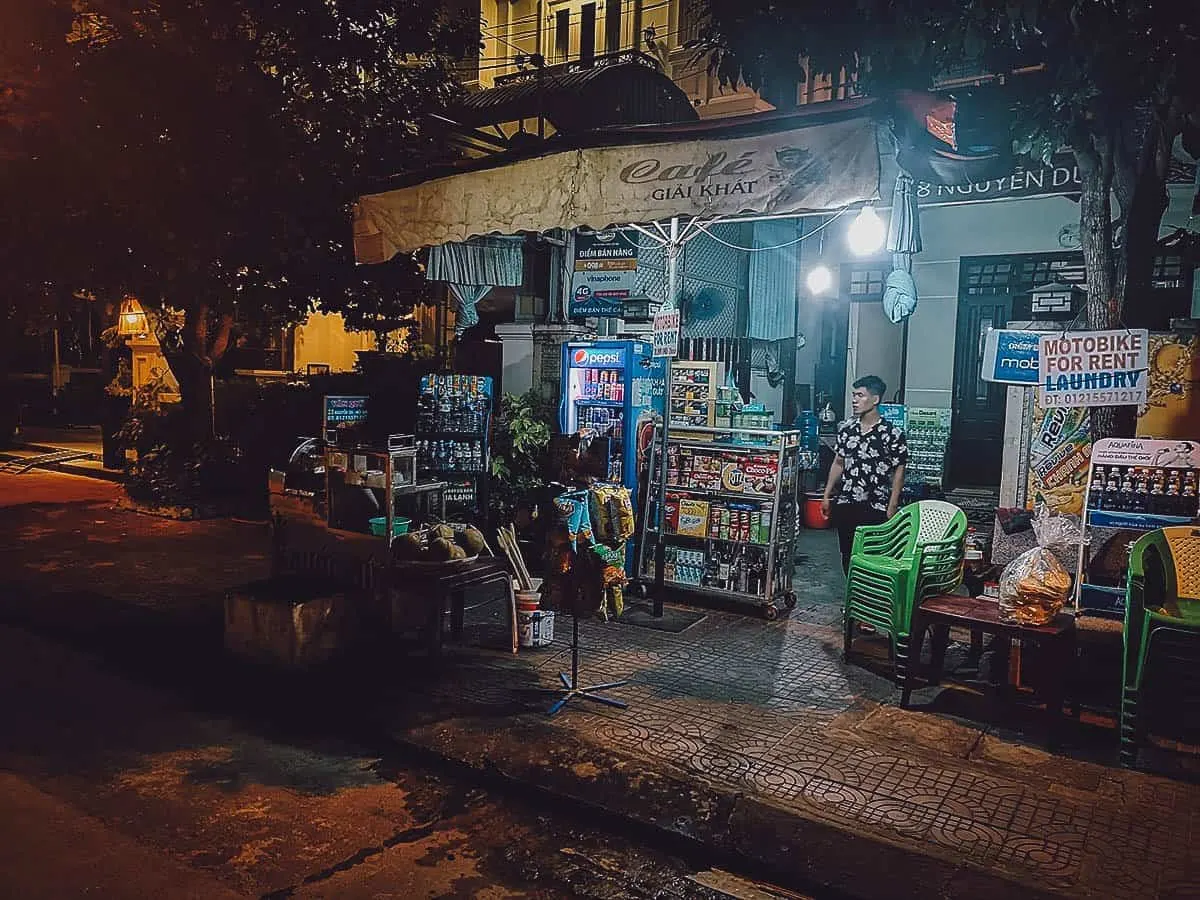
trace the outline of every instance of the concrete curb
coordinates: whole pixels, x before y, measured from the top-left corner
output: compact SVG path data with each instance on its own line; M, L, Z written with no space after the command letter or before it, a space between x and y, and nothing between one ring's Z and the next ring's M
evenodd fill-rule
M999 900L1016 896L1031 900L1063 896L1016 874L987 869L938 852L935 844L925 853L870 833L848 831L843 827L701 779L695 775L607 750L531 717L522 718L519 738L513 729L498 730L488 719L455 719L388 734L401 749L500 783L525 795L532 793L627 822L637 830L655 832L670 845L688 844L712 861L802 893L859 900Z
M34 469L44 471L52 471L118 483L123 483L125 479L124 473L106 469L81 466L69 462L38 464ZM63 449L47 446L17 442L13 448L41 453L51 453ZM0 463L27 461L28 457L23 457L18 454L0 450Z

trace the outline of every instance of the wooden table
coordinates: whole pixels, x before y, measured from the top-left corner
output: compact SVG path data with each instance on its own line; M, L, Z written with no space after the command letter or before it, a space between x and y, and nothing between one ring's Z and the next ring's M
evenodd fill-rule
M1076 651L1075 617L1068 613L1059 613L1051 623L1039 626L1018 625L1000 619L998 603L994 600L953 595L942 595L926 599L914 613L911 635L910 663L903 679L901 706L907 708L914 685L914 671L926 630L933 630L932 660L933 684L941 678L951 626L970 629L973 637L986 633L1000 637L1008 647L1014 639L1024 644L1039 645L1044 651L1049 664L1042 680L1042 692L1056 727L1061 726L1068 683L1073 671Z

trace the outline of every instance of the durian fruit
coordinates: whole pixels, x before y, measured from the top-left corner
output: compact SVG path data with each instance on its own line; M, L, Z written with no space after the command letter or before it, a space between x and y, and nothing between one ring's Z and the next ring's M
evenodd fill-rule
M450 560L466 559L468 555L466 550L461 546L457 544L451 544L450 547L451 551Z
M468 557L476 556L482 553L486 546L486 540L481 532L473 526L469 526L457 535L456 539L459 545L465 550Z
M431 560L441 562L448 561L453 558L453 552L456 547L451 541L441 537L437 537L429 543L429 556Z
M393 557L400 560L409 561L417 561L422 559L425 554L424 544L420 535L411 533L397 537L392 546Z
M431 529L430 535L431 539L443 539L447 541L455 541L455 531L451 526L444 524L439 524Z

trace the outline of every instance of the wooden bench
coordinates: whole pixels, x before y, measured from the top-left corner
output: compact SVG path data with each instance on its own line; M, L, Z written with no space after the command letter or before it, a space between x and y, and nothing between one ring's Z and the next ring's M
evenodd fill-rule
M982 634L992 634L1002 639L1006 656L1013 640L1018 640L1023 645L1037 645L1043 650L1047 663L1040 687L1056 729L1062 724L1064 703L1075 660L1076 646L1075 616L1060 612L1051 623L1039 626L1020 625L1000 620L998 601L985 598L976 598L953 595L942 595L926 599L914 613L911 634L911 659L914 664L919 659L925 632L932 629L933 639L931 659L932 683L938 683L942 674L950 629L957 627L971 630L973 647ZM914 665L910 664L903 680L901 706L907 708L914 686Z

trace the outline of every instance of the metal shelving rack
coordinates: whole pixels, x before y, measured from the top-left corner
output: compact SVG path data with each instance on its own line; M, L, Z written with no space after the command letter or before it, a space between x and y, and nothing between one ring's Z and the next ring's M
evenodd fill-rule
M487 376L431 375L422 377L419 389L417 439L422 447L431 447L443 442L447 445L477 447L479 452L476 462L448 459L431 452L422 452L419 457L419 469L422 474L432 475L447 484L446 505L457 519L476 521L486 520L490 479L490 438L493 379Z
M665 544L685 550L702 549L708 567L713 546L749 546L761 548L766 556L766 571L760 591L739 590L664 578L664 585L675 591L757 605L767 619L777 618L779 601L791 610L796 604L796 596L792 588L797 522L797 495L800 479L801 432L752 429L707 428L689 425L686 434L669 438L669 446L689 448L696 454L717 454L728 457L731 465L751 457L768 457L774 459L777 469L774 491L768 494L744 491L726 491L666 483L667 495L710 501L771 504L772 512L768 541L738 540L710 536L710 523L706 523L703 536L667 532ZM638 547L636 587L643 589L655 583L654 555L663 511L657 509L657 491L647 491L643 505L645 525L642 529ZM659 442L657 438L651 445L649 467L651 484L667 476L669 467L659 466ZM732 443L735 433L740 442Z

